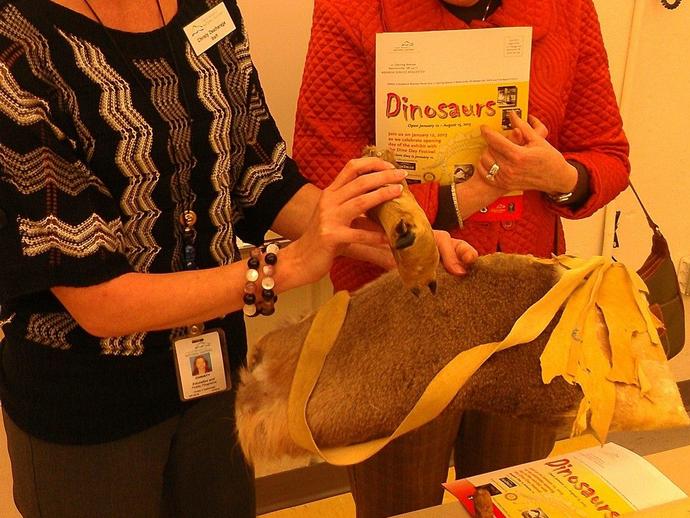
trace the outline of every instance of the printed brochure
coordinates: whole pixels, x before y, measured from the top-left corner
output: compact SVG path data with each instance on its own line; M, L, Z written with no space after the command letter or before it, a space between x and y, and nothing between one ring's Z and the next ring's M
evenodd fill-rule
M444 184L463 182L473 174L482 151L486 145L480 131L481 124L505 133L510 128L509 113L514 112L523 119L527 119L532 30L529 26L467 30L391 33L377 33L376 57L376 145L393 151L400 166L409 171L408 182L438 181ZM522 208L521 192L513 192L474 215L472 219L490 221L519 219Z
M485 488L492 497L494 518L613 518L674 501L684 499L688 496L646 459L614 443L608 443L603 446L597 446L448 483L443 486L458 499L470 514L474 515L473 497L477 488Z

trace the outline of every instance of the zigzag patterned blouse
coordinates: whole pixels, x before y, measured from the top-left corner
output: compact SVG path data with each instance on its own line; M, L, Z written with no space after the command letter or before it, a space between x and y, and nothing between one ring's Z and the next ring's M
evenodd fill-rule
M181 212L191 208L197 215L196 263L201 268L226 264L239 259L236 236L247 242L259 243L281 208L304 183L270 114L250 55L241 15L234 0L225 1L237 29L203 54L195 54L182 29L219 0L179 0L178 12L165 28L146 33L129 33L106 29L77 13L48 1L17 0L0 4L0 320L12 319L2 327L6 337L0 348L0 396L5 409L20 427L36 436L55 442L90 443L114 439L146 428L180 411L169 340L179 329L99 339L84 332L48 290L55 285L85 286L100 283L128 272L169 272L183 270ZM231 365L240 366L247 351L241 313L210 324L225 327Z

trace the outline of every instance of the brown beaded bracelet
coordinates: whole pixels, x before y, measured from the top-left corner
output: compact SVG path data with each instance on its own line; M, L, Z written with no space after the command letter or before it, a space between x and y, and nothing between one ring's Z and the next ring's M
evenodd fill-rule
M247 317L254 317L260 315L268 316L274 313L277 296L274 290L275 284L274 275L277 262L279 248L277 244L273 243L264 248L255 248L251 250L247 263L248 269L245 276L246 281L243 298L244 305L243 312ZM262 255L264 264L262 268L261 263ZM261 278L260 286L256 285Z

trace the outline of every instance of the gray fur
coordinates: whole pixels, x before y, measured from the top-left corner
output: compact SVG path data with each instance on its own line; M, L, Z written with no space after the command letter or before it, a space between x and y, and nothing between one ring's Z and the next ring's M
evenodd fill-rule
M479 259L466 277L453 277L439 270L438 294L424 293L417 298L403 286L395 272L385 275L354 293L344 326L328 358L308 405L307 414L316 442L323 447L353 444L390 434L410 410L434 375L462 350L484 343L504 339L519 316L555 284L560 275L555 266L537 262L527 256L493 254ZM302 453L291 441L287 432L287 400L299 352L312 321L311 316L303 321L271 333L264 337L251 353L247 370L243 372L237 400L237 421L241 442L248 456L298 455ZM549 385L542 384L539 357L551 332L553 322L536 341L495 354L469 379L452 404L462 409L476 409L555 424L560 424L566 414L572 415L582 394L578 387L569 385L559 378Z

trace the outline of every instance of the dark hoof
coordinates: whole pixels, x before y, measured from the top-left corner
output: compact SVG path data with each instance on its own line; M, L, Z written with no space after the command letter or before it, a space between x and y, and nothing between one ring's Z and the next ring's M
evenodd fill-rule
M402 218L396 226L395 231L397 235L395 242L395 248L399 250L406 248L414 244L415 240L415 235L410 226L409 226Z

